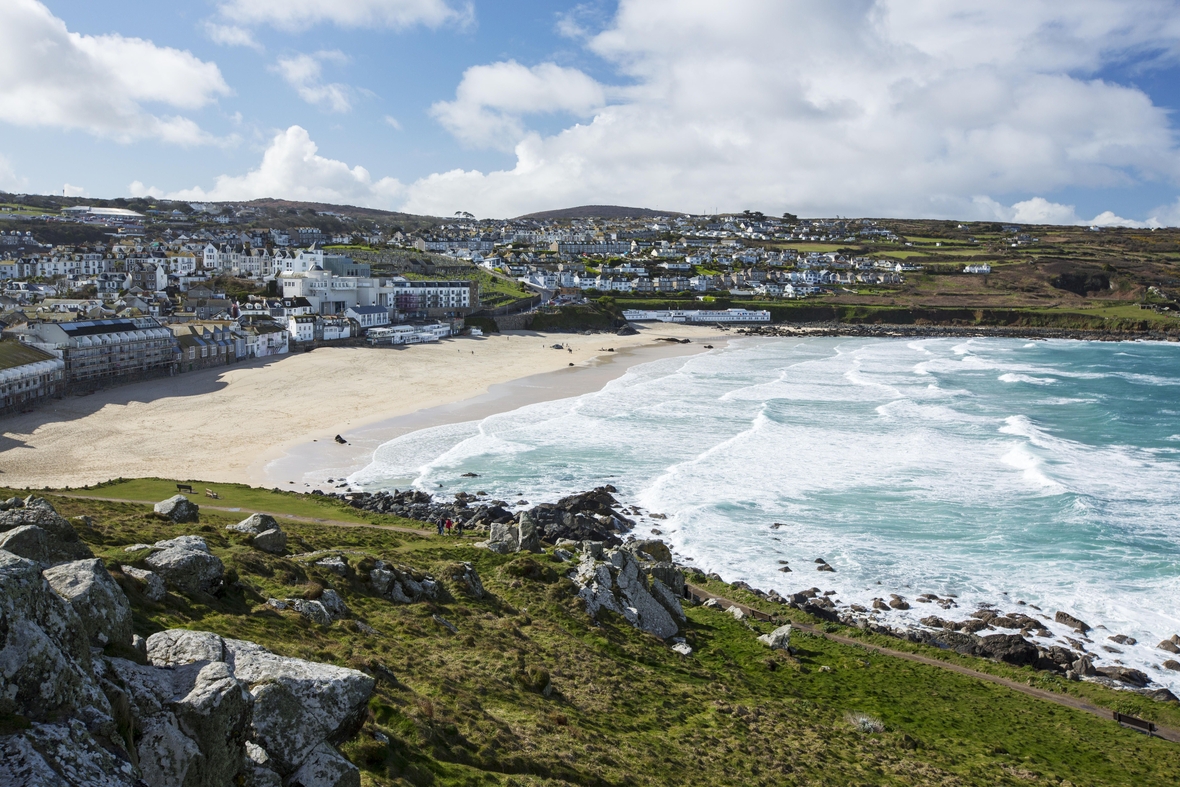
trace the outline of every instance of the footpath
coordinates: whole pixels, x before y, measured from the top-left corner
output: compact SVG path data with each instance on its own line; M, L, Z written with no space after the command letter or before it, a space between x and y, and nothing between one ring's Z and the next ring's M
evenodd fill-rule
M811 625L786 620L793 628L845 645L865 649L872 652L943 669L974 678L990 682L1035 698L1089 713L1108 720L1113 720L1112 710L1093 705L1082 699L1041 689L1006 678L974 670L966 667L913 653L890 649L853 638L826 632ZM738 608L752 617L762 620L772 620L771 616L764 612L715 594L694 585L686 584L693 595L701 599L715 599L720 603ZM1173 742L1180 743L1180 730L1156 725L1154 736Z

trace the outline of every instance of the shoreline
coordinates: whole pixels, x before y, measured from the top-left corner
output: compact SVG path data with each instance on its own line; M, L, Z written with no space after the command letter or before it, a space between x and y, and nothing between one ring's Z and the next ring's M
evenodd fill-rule
M326 347L111 387L86 396L67 396L32 411L0 420L0 484L18 488L58 488L99 483L116 478L158 477L260 485L266 465L302 445L332 440L336 434L353 434L390 420L484 396L495 387L547 373L591 370L604 365L603 357L621 356L638 348L699 347L734 335L704 326L662 325L640 326L636 334L550 334L526 331L479 337L454 337L435 343L397 347ZM666 338L689 339L688 346L659 341Z
M973 337L1027 339L1038 340L1057 339L1083 341L1143 341L1180 342L1180 333L1160 331L1114 331L1025 326L916 325L822 322L818 323L778 323L767 325L747 326L735 329L735 335L751 337L809 337L836 336L870 338L962 338Z
M317 438L284 447L282 456L261 458L250 467L248 481L251 485L299 491L310 488L331 491L330 478L339 483L371 462L375 451L384 444L403 435L439 426L475 421L537 403L560 400L598 391L614 380L621 378L634 366L668 358L689 356L708 351L703 341L686 344L658 341L652 344L633 346L598 355L583 364L521 377L493 384L483 393L464 399L389 417L363 424L345 436L347 445ZM719 333L712 346L725 346L731 338Z

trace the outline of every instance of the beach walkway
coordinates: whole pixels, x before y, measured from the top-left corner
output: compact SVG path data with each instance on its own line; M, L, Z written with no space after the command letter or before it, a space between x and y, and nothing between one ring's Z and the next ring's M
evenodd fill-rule
M1088 703L1082 699L1041 689L1009 679L974 670L967 667L912 653L887 648L848 637L826 632L807 624L791 622L792 627L816 636L846 645L865 649L876 653L944 669L974 678L990 682L1035 698L1092 714L1113 721L1112 710ZM773 619L767 613L710 592L693 584L687 584L688 589L697 597L703 599L714 599L729 606L735 606L756 619ZM1180 743L1180 730L1157 725L1154 736L1173 742Z

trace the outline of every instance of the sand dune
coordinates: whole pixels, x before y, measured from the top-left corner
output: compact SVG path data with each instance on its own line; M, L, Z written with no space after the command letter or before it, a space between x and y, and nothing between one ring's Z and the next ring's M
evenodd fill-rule
M65 398L29 414L0 420L0 485L13 487L76 486L121 477L155 476L229 482L259 482L265 462L283 455L289 448L409 413L478 396L497 383L578 365L594 366L604 347L620 349L652 345L659 337L674 336L702 340L724 334L700 326L653 325L632 336L516 333L504 336L449 339L436 344L391 348L328 348L113 388L90 396ZM558 342L571 345L572 353L551 348Z

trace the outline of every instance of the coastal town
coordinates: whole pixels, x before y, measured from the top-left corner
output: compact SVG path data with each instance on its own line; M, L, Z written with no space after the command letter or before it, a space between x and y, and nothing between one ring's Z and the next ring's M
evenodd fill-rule
M263 200L239 204L125 200L89 200L0 193L0 414L26 411L40 401L118 383L168 376L332 345L400 346L528 328L562 332L611 331L634 321L723 325L832 320L898 322L897 310L877 319L871 310L908 306L902 322L936 324L962 318L950 308L988 304L1043 309L1041 291L1090 306L1101 296L1169 317L1178 310L1155 273L1124 288L1110 272L1065 270L1051 261L1030 285L1026 255L1055 253L1050 244L1021 225L944 223L923 229L867 219L801 219L793 215L769 216L755 211L698 216L599 205L504 220L476 219L463 211L450 218L432 218L365 209ZM1093 227L1083 234L1109 244L1110 236Z

